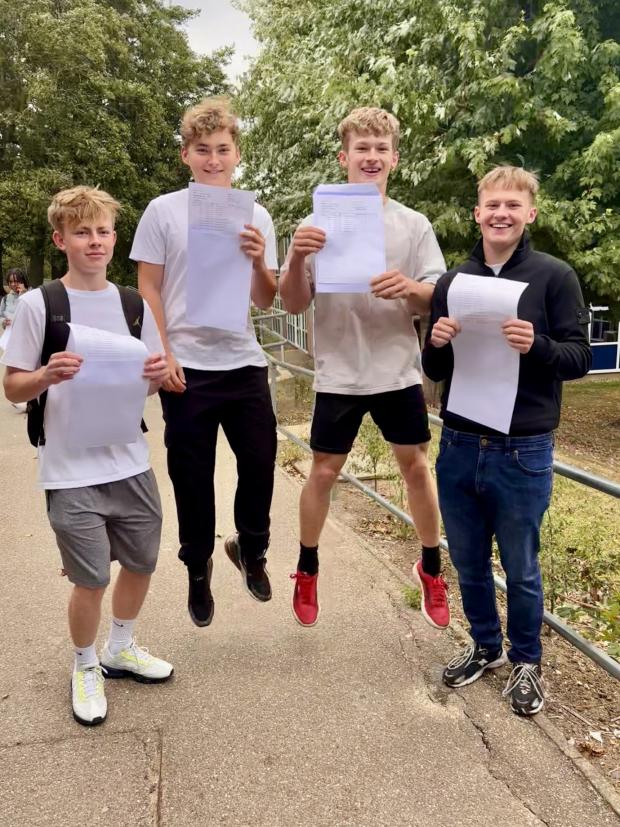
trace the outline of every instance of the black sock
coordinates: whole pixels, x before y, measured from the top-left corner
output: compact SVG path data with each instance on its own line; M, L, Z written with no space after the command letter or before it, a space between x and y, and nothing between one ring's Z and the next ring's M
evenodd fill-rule
M425 573L431 576L435 577L439 575L441 571L441 560L439 546L427 547L423 545L422 548L422 568Z
M312 575L317 575L319 567L318 556L318 546L311 547L307 547L300 543L300 553L297 570Z

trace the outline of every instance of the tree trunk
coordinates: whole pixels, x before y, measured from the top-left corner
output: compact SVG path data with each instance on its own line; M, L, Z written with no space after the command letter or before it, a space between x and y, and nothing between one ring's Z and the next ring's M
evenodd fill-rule
M28 274L30 283L32 287L40 286L43 282L44 274L44 249L45 240L43 234L39 232L35 235L35 239L31 250L29 268Z
M51 278L56 279L61 278L65 273L67 268L65 255L55 255L53 252L50 259Z

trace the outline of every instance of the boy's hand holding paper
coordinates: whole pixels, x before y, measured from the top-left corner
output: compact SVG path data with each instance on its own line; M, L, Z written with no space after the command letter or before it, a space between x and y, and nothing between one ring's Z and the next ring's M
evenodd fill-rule
M392 270L375 277L371 279L370 284L371 291L377 298L390 299L408 298L411 294L413 287L415 283L412 279L408 278L398 270Z

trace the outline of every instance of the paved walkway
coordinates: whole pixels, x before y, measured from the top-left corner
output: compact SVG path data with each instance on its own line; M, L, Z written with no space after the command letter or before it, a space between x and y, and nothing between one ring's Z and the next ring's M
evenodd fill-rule
M450 633L440 634L403 606L400 582L354 535L330 522L321 545L322 618L315 629L302 629L291 619L289 572L295 561L299 486L282 473L277 474L270 564L275 599L264 605L250 600L217 540L213 584L217 607L211 628L197 630L186 615L185 571L176 558L176 530L173 497L166 473L157 400L150 400L147 420L166 517L160 564L137 633L140 641L175 664L175 679L163 686L144 686L125 681L108 681L109 715L105 725L91 730L79 727L71 717L69 701L70 650L64 617L69 585L58 574L58 557L45 514L44 497L33 490L36 464L22 417L3 401L0 405L3 541L0 556L0 823L5 827L44 825L265 825L271 827L369 827L487 825L580 827L618 824L616 816L538 727L513 715L499 695L506 675L486 678L459 694L441 688L439 665L461 645ZM222 539L233 527L234 462L226 444L222 444L217 465L218 533ZM107 632L110 602L106 600L104 625Z

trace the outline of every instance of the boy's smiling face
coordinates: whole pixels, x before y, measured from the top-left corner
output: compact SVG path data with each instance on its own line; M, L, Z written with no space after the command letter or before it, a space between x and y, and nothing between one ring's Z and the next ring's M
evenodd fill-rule
M230 187L235 170L240 160L239 150L235 143L229 129L222 129L209 134L204 133L198 138L182 148L181 153L182 160L190 169L195 182L215 186Z
M479 199L474 211L475 220L480 225L486 258L491 263L500 263L508 259L516 248L527 225L533 223L536 217L537 211L527 190L492 188L494 189L483 189L479 194Z
M108 213L102 213L96 220L82 221L75 224L63 225L62 231L54 231L52 238L55 245L67 255L68 270L84 275L96 275L104 271L112 258L116 239L113 220Z
M345 145L338 155L339 164L347 170L348 183L375 183L385 197L389 174L397 165L399 156L397 151L393 149L393 140L391 135L377 135L352 132L347 137Z

